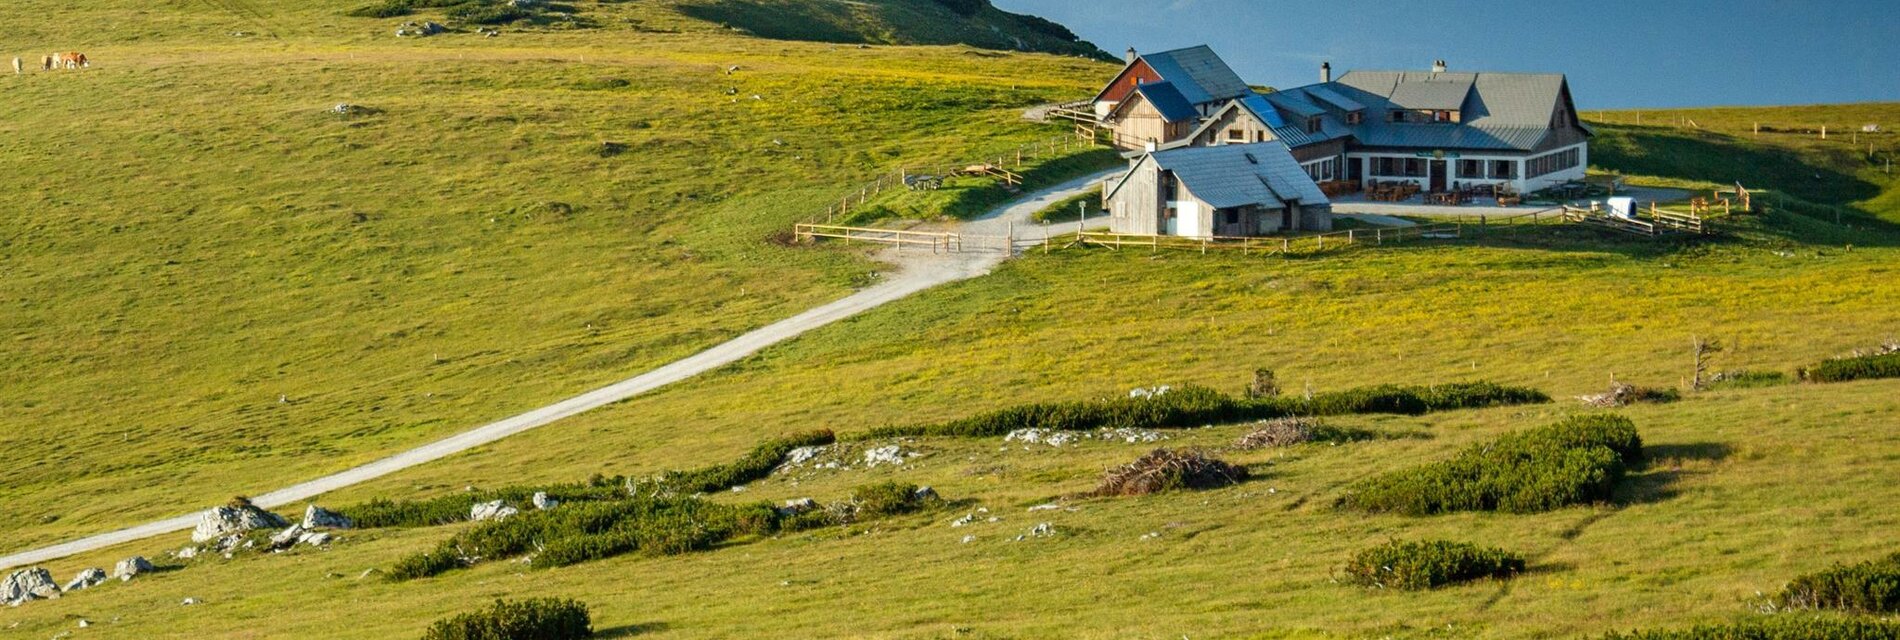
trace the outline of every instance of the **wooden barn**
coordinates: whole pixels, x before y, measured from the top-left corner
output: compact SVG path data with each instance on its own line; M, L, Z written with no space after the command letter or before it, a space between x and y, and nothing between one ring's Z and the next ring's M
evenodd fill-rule
M1302 231L1327 231L1331 229L1331 205L1281 141L1209 146L1186 146L1144 153L1131 164L1130 172L1104 185L1104 209L1110 214L1110 230L1115 233L1199 237L1243 237Z
M1126 66L1092 100L1095 117L1109 129L1116 146L1125 150L1143 149L1147 144L1160 144L1184 138L1206 117L1233 99L1252 94L1252 90L1208 46L1193 47L1143 55L1129 49Z

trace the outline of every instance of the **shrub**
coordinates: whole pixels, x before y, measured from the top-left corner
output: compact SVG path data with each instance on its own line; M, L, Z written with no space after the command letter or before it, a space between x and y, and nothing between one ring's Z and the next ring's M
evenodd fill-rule
M1879 354L1827 359L1818 364L1800 370L1800 379L1811 382L1839 382L1863 379L1900 378L1900 350Z
M1174 490L1215 488L1240 482L1249 475L1246 469L1208 456L1198 451L1183 451L1156 449L1133 462L1107 471L1098 487L1091 494L1099 496L1140 495Z
M593 631L586 605L571 599L535 598L517 601L496 600L492 608L461 614L432 623L423 640L568 640L592 637Z
M350 17L389 18L409 15L418 9L453 7L478 1L480 0L386 0L381 3L359 7L346 12Z
M895 482L883 482L858 487L853 491L852 500L858 516L883 517L917 512L925 508L936 498L935 492L922 490L915 485L904 484Z
M491 490L467 492L420 500L395 501L381 498L339 509L340 513L351 519L356 526L365 528L437 526L465 521L469 518L471 508L476 504L498 500L518 505L527 503L535 492L547 492L551 498L564 503L572 503L618 499L626 494L617 485L593 484L560 484L541 487L517 486Z
M1101 400L1025 404L982 413L942 423L873 429L867 437L935 436L996 437L1021 429L1069 430L1185 428L1244 420L1361 413L1391 413L1415 415L1438 410L1485 407L1550 401L1548 396L1533 389L1503 386L1485 381L1446 385L1411 387L1382 385L1314 395L1310 398L1276 397L1237 399L1205 387L1187 386L1151 396L1113 398Z
M1470 447L1447 460L1377 476L1357 484L1338 502L1342 506L1372 511L1424 515L1454 511L1497 510L1517 513L1538 512L1610 498L1615 485L1641 456L1641 442L1632 422L1616 415L1586 415L1573 417L1552 425L1511 434Z
M1408 542L1393 541L1355 553L1343 569L1351 582L1369 587L1411 590L1436 588L1445 585L1490 577L1507 578L1525 570L1525 563L1522 558L1500 549L1481 547L1467 543L1440 541Z
M1787 384L1791 378L1785 373L1778 371L1738 370L1718 372L1712 376L1706 388L1711 389L1746 388L1758 388L1776 386Z
M764 442L735 462L691 470L670 472L657 479L663 489L684 493L706 493L722 491L767 477L779 466L790 451L799 447L829 445L837 440L830 430L820 430Z
M1782 606L1793 608L1828 609L1881 614L1900 614L1900 552L1887 557L1852 565L1837 565L1825 571L1798 576L1781 592L1777 599Z
M1700 626L1676 630L1633 631L1627 634L1613 632L1603 636L1601 640L1900 640L1900 622L1881 620L1802 617L1777 615L1762 619L1737 624Z
M493 25L510 23L531 17L532 13L527 10L506 4L488 4L468 3L451 8L446 16L453 20L475 24Z

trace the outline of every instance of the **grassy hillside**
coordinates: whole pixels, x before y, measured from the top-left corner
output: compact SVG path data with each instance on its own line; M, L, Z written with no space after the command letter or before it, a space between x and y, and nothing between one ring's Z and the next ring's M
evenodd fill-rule
M846 293L880 267L845 254L785 248L768 240L857 182L906 162L954 162L1050 135L1018 118L1021 106L1080 94L1102 67L1081 60L940 48L873 50L607 28L395 39L379 21L283 1L223 12L202 3L161 4L136 11L97 4L65 9L26 30L36 51L76 43L60 24L112 24L88 47L93 69L5 78L11 113L0 127L0 272L0 379L0 457L10 476L0 500L0 535L11 549L135 522L322 474L631 375ZM587 5L598 20L621 6Z
M988 49L1042 52L1089 57L1107 61L1119 60L1078 37L1062 25L1038 17L1001 11L985 0L872 0L868 1L820 0L681 0L678 9L686 15L766 38L831 42L914 45L961 44Z
M49 637L87 619L97 637L416 637L430 620L504 597L565 596L588 602L608 637L1574 637L1617 629L1748 619L1791 576L1893 552L1895 489L1876 480L1900 473L1893 380L1722 390L1618 410L1635 421L1651 456L1609 503L1534 514L1366 515L1332 508L1349 484L1581 411L1572 398L1620 380L1671 388L1689 375L1692 338L1722 338L1716 369L1787 370L1894 336L1900 182L1817 141L1709 129L1746 114L1689 127L1602 123L1593 164L1650 182L1703 185L1740 181L1818 206L1737 219L1716 239L1653 243L1572 230L1503 243L1442 242L1301 258L1067 250L1029 256L767 350L719 372L340 493L326 506L729 462L765 438L825 427L849 435L1035 401L1123 395L1130 387L1194 382L1237 393L1257 367L1274 368L1288 392L1483 379L1544 389L1557 403L1426 415L1329 418L1384 438L1216 455L1250 467L1252 481L1206 492L1081 499L1103 472L1160 445L1223 448L1246 429L1236 424L1176 432L1162 444L1091 440L1067 449L955 437L886 441L924 454L903 465L778 476L716 500L834 499L869 481L928 483L953 503L949 510L660 558L632 555L550 570L502 562L398 584L370 572L446 540L461 526L345 532L330 550L218 559L0 613L8 631ZM766 238L835 195L827 190L898 163L942 160L1047 134L1017 121L1015 106L1077 95L1112 69L1078 60L943 48L839 47L734 37L643 3L580 5L595 27L391 42L390 23L285 3L252 5L282 36L225 40L252 13L178 3L143 10L95 9L116 24L92 72L18 78L23 116L0 122L0 193L34 214L1 222L5 350L0 458L13 473L0 500L5 538L20 545L176 511L328 470L638 370L848 289L871 267L840 251L778 247ZM1396 538L1499 545L1530 560L1519 578L1413 593L1367 591L1334 578L1352 552ZM48 564L57 576L183 545L182 535ZM1896 112L1882 104L1800 112L1848 122ZM30 30L42 49L72 34L49 21ZM379 110L345 119L323 111L342 100ZM1046 521L1057 535L1014 540ZM601 156L601 140L627 143L624 153ZM949 524L983 508L977 525Z

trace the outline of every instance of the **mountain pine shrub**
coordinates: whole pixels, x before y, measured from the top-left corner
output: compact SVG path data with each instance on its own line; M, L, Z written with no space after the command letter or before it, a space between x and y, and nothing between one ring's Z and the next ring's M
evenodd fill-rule
M1419 590L1485 578L1507 578L1524 571L1526 562L1520 557L1500 549L1481 547L1472 544L1439 540L1431 541L1405 542L1396 540L1355 553L1343 569L1350 582L1368 587Z

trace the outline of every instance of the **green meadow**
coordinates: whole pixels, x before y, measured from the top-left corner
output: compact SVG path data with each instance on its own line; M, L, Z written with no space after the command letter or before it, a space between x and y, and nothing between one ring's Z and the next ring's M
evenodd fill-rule
M850 442L845 454L892 443L920 455L901 465L781 474L712 500L837 500L874 481L931 485L949 504L928 513L759 539L674 557L628 555L549 570L503 561L396 584L376 574L468 526L345 531L330 549L203 558L171 570L1 612L8 633L97 637L418 637L432 620L508 597L578 598L606 637L1167 637L1561 638L1753 618L1794 575L1892 554L1899 447L1895 379L1723 389L1615 410L1635 421L1649 456L1605 503L1532 514L1371 515L1334 508L1349 484L1584 411L1575 398L1617 382L1684 387L1697 337L1722 341L1713 369L1788 372L1900 333L1900 182L1882 171L1892 138L1850 142L1751 128L1900 121L1900 104L1601 114L1592 167L1644 183L1702 188L1739 182L1764 193L1768 212L1725 219L1715 237L1651 241L1568 227L1510 238L1412 243L1297 257L1069 249L1026 254L979 278L943 286L785 342L715 373L319 499L326 506L688 468L733 460L764 439L824 428L848 438L879 427L943 420L1022 403L1125 395L1133 387L1197 384L1239 394L1257 368L1273 369L1286 393L1479 380L1540 388L1553 403L1408 416L1342 416L1324 422L1386 437L1229 452L1245 424L1170 431L1160 443L1090 439L1065 448L989 439L927 438ZM885 267L835 247L787 247L775 239L853 186L893 168L962 162L1062 132L1020 120L1023 106L1085 95L1113 65L1051 55L761 40L649 3L578 3L594 27L392 40L393 23L285 1L78 8L105 24L93 70L10 78L18 115L0 121L1 274L0 458L11 472L0 496L0 539L14 550L200 508L349 466L645 370L863 286ZM1518 577L1408 593L1354 587L1338 571L1354 552L1392 540L1445 539L1502 548L1528 560ZM1158 447L1203 447L1252 473L1236 487L1132 497L1083 498L1104 472ZM185 545L182 534L47 563L56 576ZM22 30L37 48L61 47L77 33L51 18ZM924 201L917 215L968 215L969 205ZM950 194L894 194L892 209ZM276 36L231 37L264 23ZM1045 522L1056 535L1015 540Z

